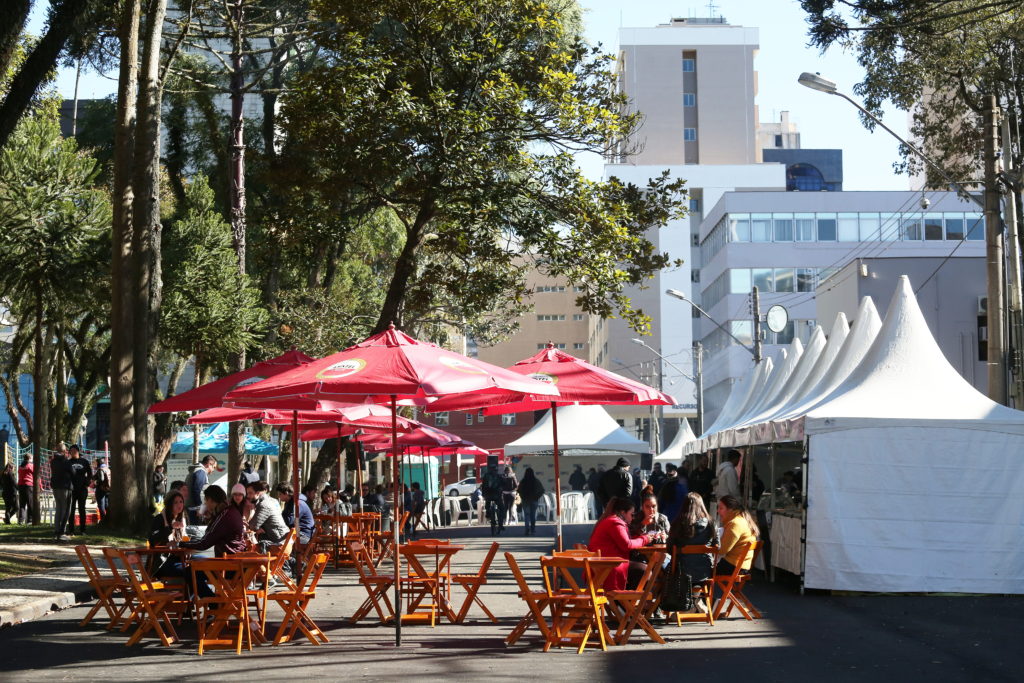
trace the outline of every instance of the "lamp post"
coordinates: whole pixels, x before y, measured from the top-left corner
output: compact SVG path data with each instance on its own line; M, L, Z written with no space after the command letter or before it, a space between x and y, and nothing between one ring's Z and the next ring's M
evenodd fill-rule
M646 348L663 362L673 368L678 373L685 378L695 383L697 390L697 416L698 434L703 433L703 384L701 372L699 368L695 377L685 372L665 357L655 349L639 338L633 338L633 342ZM703 350L698 343L697 353L700 354ZM659 372L659 390L661 390L661 376ZM702 367L698 354L698 368ZM663 406L659 406L659 410L663 412Z
M963 198L967 198L982 208L985 213L988 309L986 322L988 335L987 350L989 397L1002 404L1007 404L1007 380L1005 346L1005 301L1003 295L1003 249L1001 219L999 206L997 129L999 112L994 96L988 96L985 115L985 178L984 201L978 199L944 169L915 146L897 134L855 100L839 91L836 83L816 73L803 72L798 78L798 82L808 88L844 99L882 128L933 169ZM1010 254L1015 261L1018 255L1014 249Z
M698 305L686 296L682 291L674 289L668 289L664 292L670 296L688 303L702 315L708 319L720 329L724 332L752 355L755 363L759 363L762 360L759 347L751 348L733 334ZM755 313L755 322L759 322L759 313ZM757 332L758 337L761 333Z

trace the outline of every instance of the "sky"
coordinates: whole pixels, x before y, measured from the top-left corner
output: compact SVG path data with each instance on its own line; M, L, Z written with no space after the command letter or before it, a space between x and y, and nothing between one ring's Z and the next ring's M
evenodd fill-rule
M801 71L818 72L837 83L840 90L848 94L864 75L854 56L835 48L824 54L808 46L805 16L796 0L715 0L714 16L724 16L731 24L759 28L760 49L755 61L759 84L756 100L762 122L778 121L780 111L788 110L801 135L803 148L842 148L844 156L844 190L908 190L908 178L894 174L891 164L898 159L898 142L879 128L873 134L862 127L855 108L842 99L807 89L796 82ZM708 4L699 0L676 2L661 0L579 0L585 9L584 22L586 35L591 44L601 43L609 53L617 51L619 27L648 27L668 22L673 16L706 17L710 15ZM116 74L83 73L79 83L79 98L105 98L116 90ZM906 137L907 114L891 107L884 111L883 120L899 134ZM73 97L75 82L75 69L62 69L58 76L57 89L67 98ZM42 30L46 3L38 0L29 30L37 34ZM601 162L595 157L581 160L581 166L590 177L600 178Z

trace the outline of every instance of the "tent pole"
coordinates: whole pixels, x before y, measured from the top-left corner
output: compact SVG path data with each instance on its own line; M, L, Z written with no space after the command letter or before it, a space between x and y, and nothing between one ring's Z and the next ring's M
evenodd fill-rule
M400 495L400 470L397 428L397 396L393 393L390 398L392 412L391 429L392 433L393 481L393 504L392 527L393 554L395 571L394 596L395 647L401 646L402 606L401 601L401 559L399 543L399 533L400 511L399 501Z
M800 593L803 596L805 592L806 558L808 503L808 488L809 436L805 436L803 445L802 464L802 471L801 512L802 512L801 529Z
M769 510L773 511L775 507L776 480L775 476L776 452L776 444L773 440L770 447L770 489L770 505ZM769 566L766 567L769 573L770 581L774 584L776 577L775 566L769 557Z
M552 425L553 441L553 455L555 475L556 529L556 547L559 552L563 551L562 522L562 508L560 490L560 471L557 418L557 407L555 402L551 402Z

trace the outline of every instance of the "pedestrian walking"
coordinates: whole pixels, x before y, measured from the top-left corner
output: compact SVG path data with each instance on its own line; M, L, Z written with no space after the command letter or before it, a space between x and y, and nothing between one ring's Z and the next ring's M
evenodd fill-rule
M67 448L63 442L59 442L55 453L50 459L50 479L51 489L54 500L54 540L70 540L66 533L71 507L72 496L71 475L68 465Z
M23 463L18 470L18 487L19 509L18 518L19 524L32 524L35 503L33 491L34 479L34 466L29 456L25 456Z
M95 500L99 516L101 523L105 518L107 513L111 488L111 479L110 470L107 462L107 458L101 456L94 476L95 484Z
M81 457L80 448L76 445L72 445L69 449L69 466L72 491L72 501L67 530L67 534L73 534L75 527L75 513L77 509L80 533L85 535L87 522L86 513L86 503L93 476L91 465L87 459Z
M506 514L506 524L510 524L514 522L516 517L516 491L518 487L518 481L511 467L505 466L501 479L501 486L503 503Z
M153 495L154 503L158 504L162 503L166 493L167 479L164 466L162 464L155 467L152 480Z
M10 524L12 517L17 518L17 476L13 462L8 462L5 466L2 474L0 474L0 492L2 494L5 510L5 524Z

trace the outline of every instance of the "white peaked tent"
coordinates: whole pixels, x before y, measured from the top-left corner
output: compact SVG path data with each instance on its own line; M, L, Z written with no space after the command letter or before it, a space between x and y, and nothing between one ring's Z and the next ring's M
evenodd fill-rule
M992 402L966 382L944 357L925 322L906 276L900 278L884 323L857 367L828 395L800 417L807 440L807 519L804 577L806 587L848 590L917 592L943 591L1024 594L1024 547L1019 543L1024 527L1024 470L1015 457L1024 449L1024 413Z
M678 431L670 444L659 454L653 459L657 462L670 462L679 464L688 452L687 448L697 439L690 426L688 420L681 421Z
M622 429L601 405L570 405L557 408L559 449L563 451L610 451L640 454L649 453L651 449L648 443L635 438ZM505 455L547 452L553 450L553 438L551 414L549 409L528 433L505 445ZM568 457L573 453L564 453Z

